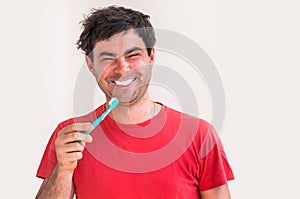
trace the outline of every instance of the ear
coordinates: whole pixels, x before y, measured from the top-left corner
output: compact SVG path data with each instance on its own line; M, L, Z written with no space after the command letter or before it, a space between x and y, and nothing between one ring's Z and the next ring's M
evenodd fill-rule
M153 47L151 50L150 59L150 63L153 64L155 59L155 50Z
M95 75L95 71L93 66L93 62L92 61L88 55L85 55L85 60L89 70L92 74L94 77Z

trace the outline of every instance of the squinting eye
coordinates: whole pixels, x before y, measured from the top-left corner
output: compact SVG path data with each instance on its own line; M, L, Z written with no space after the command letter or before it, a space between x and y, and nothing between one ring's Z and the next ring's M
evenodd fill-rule
M115 59L112 58L103 58L102 61L111 61Z
M126 57L131 58L137 57L141 55L140 53L132 53L134 54L130 54Z

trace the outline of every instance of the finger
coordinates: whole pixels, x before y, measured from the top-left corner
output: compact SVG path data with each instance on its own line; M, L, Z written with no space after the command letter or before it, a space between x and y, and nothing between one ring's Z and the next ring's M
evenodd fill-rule
M85 143L91 143L93 140L92 136L88 134L85 134L81 133L80 136L81 137L83 138L81 139L84 143L85 146Z
M84 142L81 143L75 142L71 143L69 143L64 146L64 149L65 153L80 152L82 152L83 151L85 146Z
M88 134L86 134L79 132L71 132L73 133L64 134L64 136L61 136L62 142L65 144L75 142L79 140L81 140L81 141L89 143L92 142L92 136Z
M86 131L90 131L93 130L94 127L93 126L91 123L74 123L72 124L67 126L60 130L62 131L59 132L67 134L68 133L80 131L82 132Z
M80 134L82 133L78 132L72 132L70 133L60 133L57 137L56 142L58 145L62 145L73 142L77 140L80 140L81 139Z
M82 159L83 155L82 152L72 152L64 154L63 158L66 162L66 160L70 162L73 161L79 160Z
M93 140L92 136L88 134L84 134L81 136L84 136L83 139L80 139L76 140L76 142L81 143L82 143L83 140L83 143L91 143Z

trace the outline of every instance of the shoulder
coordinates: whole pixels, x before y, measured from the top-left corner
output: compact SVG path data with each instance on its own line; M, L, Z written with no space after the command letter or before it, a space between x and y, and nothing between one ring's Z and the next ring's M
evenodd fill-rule
M80 116L67 119L63 121L58 124L57 129L61 129L71 124L76 123L80 123L91 122L91 123L95 120L96 120L99 115L100 115L102 110L103 110L103 105L100 106L94 110L90 112L85 115Z
M169 107L165 105L163 105L163 107L166 112L168 116L168 118L173 119L178 119L182 122L191 123L197 125L198 129L204 131L206 131L212 128L213 128L212 124L204 119L191 115L187 113L182 112Z

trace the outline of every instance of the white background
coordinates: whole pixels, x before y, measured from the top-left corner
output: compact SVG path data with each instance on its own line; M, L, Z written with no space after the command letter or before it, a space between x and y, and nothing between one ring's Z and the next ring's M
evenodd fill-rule
M80 32L79 22L82 18L82 14L87 13L90 8L113 4L125 5L142 11L151 15L151 21L155 27L168 29L184 34L196 42L206 51L217 67L224 84L226 96L226 119L222 134L222 139L237 179L230 183L232 197L239 199L266 198L296 198L298 194L300 173L299 152L299 106L300 96L299 91L300 13L299 1L293 0L280 1L276 0L235 0L222 1L212 0L208 1L200 0L170 1L82 1L76 0L60 1L56 0L48 1L28 1L1 1L1 35L0 39L1 49L1 101L0 105L1 115L1 139L0 190L1 198L33 198L37 191L41 182L35 176L43 151L50 136L58 122L73 116L73 90L78 72L83 63L83 55L74 47ZM204 110L203 117L209 118L209 108Z

